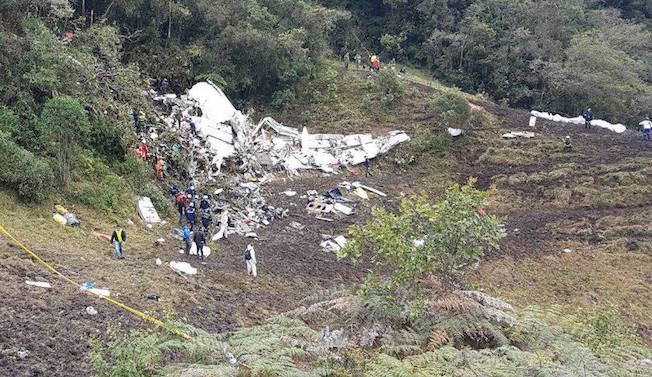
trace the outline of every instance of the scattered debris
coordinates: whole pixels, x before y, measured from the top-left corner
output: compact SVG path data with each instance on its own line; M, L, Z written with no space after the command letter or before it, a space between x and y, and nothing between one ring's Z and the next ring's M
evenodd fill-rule
M103 239L107 241L110 241L111 238L110 235L103 233L100 232L96 230L94 230L93 232L92 230L92 235L101 239Z
M369 197L365 190L360 187L357 187L354 191L353 189L353 193L362 199L367 200L369 199Z
M16 351L16 356L20 359L24 359L30 355L30 351L26 350Z
M42 282L26 280L25 283L28 285L44 288L48 288L46 289L52 288L52 285L48 282Z
M140 197L137 204L138 206L138 212L142 219L149 225L153 224L153 223L157 224L161 223L161 220L149 197Z
M189 252L189 255L196 256L198 255L196 242L192 242ZM210 256L211 252L211 248L205 245L204 244L203 249L204 258ZM185 250L181 249L179 251L180 255L181 254L185 253Z
M337 211L342 213L348 216L352 214L353 213L353 209L344 205L340 203L335 203L333 207L333 209L337 210Z
M338 236L334 238L331 236L325 235L321 236L326 239L319 244L324 252L331 252L335 253L340 251L347 243L347 239L343 236Z
M333 331L331 332L328 326L320 332L320 336L324 342L327 348L331 349L334 348L340 349L346 347L348 343L348 337L342 329Z
M87 314L92 315L97 315L98 313L98 311L92 306L88 306L85 311L86 311Z
M81 226L81 221L77 219L76 215L75 214L68 211L67 209L60 205L55 205L55 209L57 213L64 217L66 224L64 224L72 227L76 227ZM60 223L61 223L60 220L54 220Z
M155 264L158 266L161 266L162 264L162 260L160 258L156 258Z
M573 250L568 248L566 248L562 250L564 253L569 254L573 252Z
M109 297L111 292L107 289L94 288L93 284L91 282L87 282L79 288L82 291L86 291L99 296L105 297Z
M584 125L586 120L581 116L570 118L565 117L558 114L551 114L551 113L535 111L531 111L531 115L535 117L549 120L554 122L571 124L575 124ZM612 124L603 120L597 120L593 119L590 125L607 129L617 133L622 133L626 131L626 126L622 124Z
M298 193L295 191L287 190L289 191L285 191L280 194L282 194L287 195L285 196L292 197L294 196Z
M315 216L316 219L328 222L332 222L335 220L331 219L322 217L317 216L316 218Z
M457 137L463 134L463 130L455 128L448 128L447 130L449 134L453 137Z
M502 137L508 139L512 139L520 137L527 138L534 138L535 136L536 135L532 132L524 131L511 131L511 132L503 134Z
M378 190L362 184L359 182L353 182L351 185L356 188L360 188L378 195L382 197L387 197L387 194L384 193Z
M289 226L290 227L297 230L301 230L305 229L305 226L300 223L294 221L290 223Z
M192 267L189 263L185 262L181 262L171 261L169 264L172 269L176 272L178 273L182 273L190 275L196 275L197 273L197 269Z
M529 127L534 128L535 128L536 124L537 117L533 116L530 116L529 121Z
M131 219L127 218L129 219L126 219L125 224L128 226L133 226L134 224L134 223Z
M155 294L150 295L146 296L147 299L159 302L160 300L160 296Z
M164 238L160 238L156 240L155 243L157 246L161 246L165 244L165 240Z

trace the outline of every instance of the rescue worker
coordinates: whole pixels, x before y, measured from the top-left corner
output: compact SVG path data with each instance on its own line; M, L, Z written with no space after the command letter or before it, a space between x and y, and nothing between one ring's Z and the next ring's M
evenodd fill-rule
M255 251L252 245L249 244L246 249L244 256L245 262L246 260L247 271L248 275L252 275L253 277L257 277L256 260Z
M148 155L149 150L145 139L142 139L139 149L140 154L142 161L147 161Z
M142 111L140 111L138 115L138 123L140 128L144 127L145 124L147 119L145 113Z
M189 123L191 131L191 134L196 137L198 136L196 128L196 126L195 122L191 119L190 118Z
M194 185L191 185L186 191L187 193L193 197L195 197L197 196L197 192Z
M201 229L198 229L198 230L194 232L194 236L193 236L197 249L197 255L201 257L202 261L204 259L203 246L204 248L205 240L205 236Z
M357 53L354 58L356 65L358 70L360 70L361 66L361 55L358 53Z
M564 143L563 148L566 153L567 152L572 150L572 146L570 136L567 135L564 140Z
M190 250L192 241L191 240L191 233L187 226L186 225L183 229L183 236L185 243L185 248L184 250L186 255L189 255Z
M590 129L591 127L591 122L593 119L593 114L591 108L587 108L587 110L583 113L583 117L585 121L585 127L586 129Z
M157 179L162 180L163 180L164 176L164 172L165 164L162 156L159 155L157 158L156 167L155 167Z
M177 195L179 194L179 190L177 184L173 184L169 189L168 191L170 195L176 199Z
M210 208L210 204L208 200L208 196L206 195L204 195L200 203L200 208L203 210Z
M196 212L195 203L191 201L185 211L186 217L187 220L190 226L190 230L193 231L195 223L196 223Z
M126 240L126 232L121 228L119 224L115 224L115 229L112 234L110 241L114 246L117 259L124 259L123 252L123 244Z
M179 192L176 197L176 203L179 214L179 224L182 225L183 223L183 219L184 213L188 203L188 200L186 196L181 192Z
M370 171L370 161L367 155L365 155L364 163L365 169L365 177L373 176L372 175Z
M169 88L169 83L167 79L168 78L163 78L162 83L161 81L160 89L162 94L166 94L168 92Z
M348 71L349 64L350 60L350 57L349 52L346 52L343 58L344 64L344 69Z
M202 209L202 213L201 218L203 228L205 232L208 232L209 227L212 222L212 218L211 213L209 208L205 208L207 209Z
M378 74L380 69L380 62L378 57L374 55L375 56L372 56L370 60L371 64L372 73Z
M649 140L650 140L650 135L652 128L652 121L651 121L649 116L646 116L646 119L639 123L640 126L642 126L643 130L642 129L644 139Z

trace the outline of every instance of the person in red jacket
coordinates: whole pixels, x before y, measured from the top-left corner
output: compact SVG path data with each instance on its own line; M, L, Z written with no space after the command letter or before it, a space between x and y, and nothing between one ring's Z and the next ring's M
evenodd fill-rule
M140 154L142 161L147 161L148 155L148 147L144 138L141 143L139 148Z

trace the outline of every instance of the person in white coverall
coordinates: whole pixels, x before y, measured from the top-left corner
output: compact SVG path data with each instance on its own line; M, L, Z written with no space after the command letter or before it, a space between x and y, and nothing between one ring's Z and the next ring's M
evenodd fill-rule
M255 277L257 276L256 261L255 251L252 245L248 245L246 250L245 253L245 258L247 269L247 273L252 276Z

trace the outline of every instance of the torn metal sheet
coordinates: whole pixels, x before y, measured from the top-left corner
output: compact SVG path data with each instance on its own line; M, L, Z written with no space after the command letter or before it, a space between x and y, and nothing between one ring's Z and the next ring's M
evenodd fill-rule
M161 220L149 197L140 197L137 204L138 208L138 212L140 216L146 223L150 224L157 223L155 224L161 223Z
M388 195L378 190L362 184L359 182L354 182L353 181L352 186L356 188L361 188L365 190L366 191L368 191L378 195L382 197L386 197Z
M348 216L352 214L353 213L353 209L340 203L335 203L333 207L333 208L339 212L343 213L343 214Z
M532 132L524 131L511 131L513 132L506 133L502 135L502 137L508 139L512 139L520 137L527 138L534 138L535 136L536 135Z

